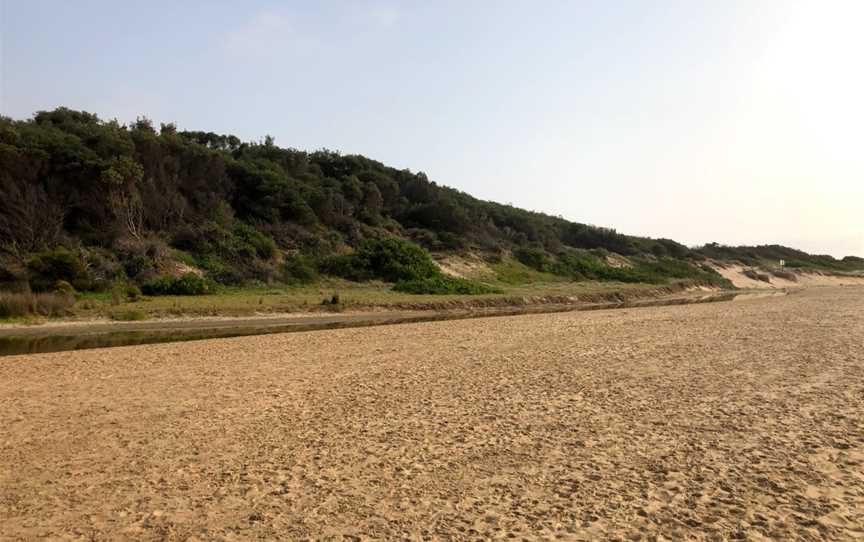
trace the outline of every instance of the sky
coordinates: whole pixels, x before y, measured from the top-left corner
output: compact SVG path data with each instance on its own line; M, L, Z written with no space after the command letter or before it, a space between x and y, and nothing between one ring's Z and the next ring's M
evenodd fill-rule
M864 2L858 0L524 1L251 1L163 2L0 0L0 114L21 119L62 105L128 123L141 116L187 129L230 133L249 141L272 135L279 146L310 150L325 148L367 156L392 166L425 172L431 180L488 199L638 235L672 238L691 246L712 242L734 245L780 243L815 253L864 255L864 41Z

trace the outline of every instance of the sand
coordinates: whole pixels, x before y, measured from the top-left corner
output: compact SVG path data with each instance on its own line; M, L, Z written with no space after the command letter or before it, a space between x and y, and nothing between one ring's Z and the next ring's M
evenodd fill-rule
M761 270L756 270L760 273L769 275L771 283L747 277L743 272L749 268L735 264L733 265L714 265L713 267L720 275L729 280L736 288L753 289L759 289L798 288L812 286L864 286L864 276L844 275L834 275L813 271L806 271L798 269L787 268L786 271L794 273L797 279L793 281L772 275Z
M861 540L864 528L864 288L811 288L791 295L711 304L495 318L253 337L0 358L0 539L223 540L268 539L532 539Z

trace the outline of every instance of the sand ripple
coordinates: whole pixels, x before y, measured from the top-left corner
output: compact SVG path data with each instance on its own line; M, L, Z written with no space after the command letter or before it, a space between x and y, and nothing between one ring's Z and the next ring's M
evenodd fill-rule
M864 288L811 289L785 297L729 303L511 317L232 339L0 358L0 538L9 540L41 537L154 540L321 539L443 539L852 540L864 538Z

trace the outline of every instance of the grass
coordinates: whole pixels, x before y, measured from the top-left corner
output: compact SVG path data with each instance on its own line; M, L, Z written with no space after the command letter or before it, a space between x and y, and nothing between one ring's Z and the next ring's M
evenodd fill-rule
M146 296L134 301L124 300L118 306L110 291L96 293L90 292L79 294L79 299L72 310L76 318L107 318L124 321L171 316L246 316L263 313L346 310L389 306L511 297L572 296L654 287L648 284L636 283L581 281L575 282L564 277L537 271L511 258L506 258L501 262L491 265L488 271L470 279L489 285L489 291L469 293L419 294L395 291L391 284L377 281L359 283L337 278L324 278L311 285L300 285L229 287L223 286L211 293L197 296ZM338 308L321 302L331 300L335 293L339 298Z
M150 318L181 315L194 316L247 316L259 313L270 313L331 310L321 301L331 299L334 294L339 294L340 309L348 310L374 306L400 305L507 297L573 296L651 287L647 284L606 282L571 282L554 277L552 281L508 284L494 279L487 282L497 289L497 293L432 295L395 292L390 284L381 282L356 283L340 279L324 279L313 285L300 286L248 287L223 287L213 294L197 296L168 296L146 297L134 302L125 302L118 306L111 305L111 293L84 293L75 308L75 315L82 318L112 317L113 314L125 311L139 311Z
M117 321L141 321L149 319L148 314L141 310L131 309L115 311L109 314L110 319Z
M393 286L394 291L415 294L430 294L443 295L450 294L473 295L502 293L501 289L480 282L449 276L442 275L436 277L403 281L398 282Z
M2 292L0 296L0 319L13 319L28 318L36 316L53 317L65 316L70 314L75 301L74 297L68 294L48 293L14 293Z
M494 274L490 279L504 285L516 285L570 282L569 279L549 273L541 272L527 266L515 259L511 258L506 258L499 262L490 266Z

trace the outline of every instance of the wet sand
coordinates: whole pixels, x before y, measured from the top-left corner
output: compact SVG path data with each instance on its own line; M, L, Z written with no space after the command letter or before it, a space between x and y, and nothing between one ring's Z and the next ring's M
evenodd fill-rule
M0 358L0 539L65 538L158 540L317 539L707 539L857 540L864 536L864 287L812 288L788 296L723 303L490 318L236 338Z

